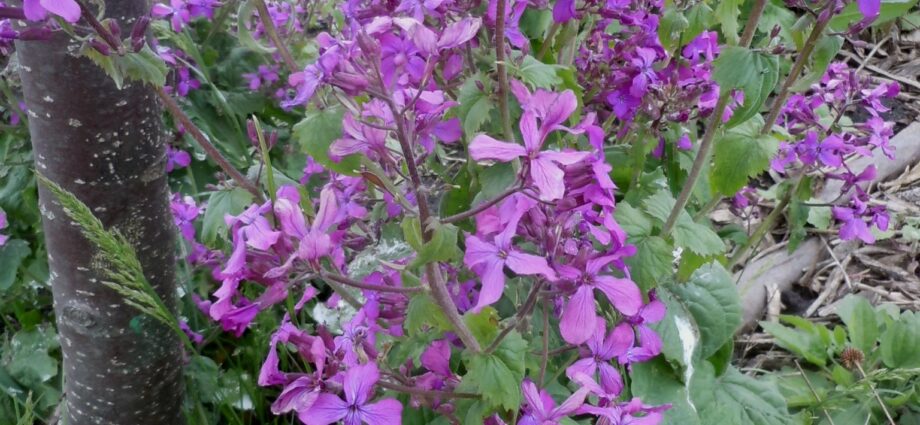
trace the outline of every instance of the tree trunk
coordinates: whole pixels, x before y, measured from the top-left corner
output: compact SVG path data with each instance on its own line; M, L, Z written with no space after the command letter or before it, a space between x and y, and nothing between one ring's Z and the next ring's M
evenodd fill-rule
M36 170L72 193L93 211L106 227L120 230L133 244L148 280L171 309L176 306L174 231L170 214L165 168L166 158L160 108L152 88L131 82L119 91L109 77L91 61L68 54L68 46L75 44L62 33L50 41L17 43L24 97L29 110L29 120ZM111 424L182 424L182 351L179 338L165 326L125 304L121 296L99 283L104 279L96 249L81 234L80 229L68 219L50 192L40 189L40 205L48 254L54 303L63 356L66 425ZM135 18L145 13L148 6L144 0L107 1L107 16L118 17L121 28L131 28Z

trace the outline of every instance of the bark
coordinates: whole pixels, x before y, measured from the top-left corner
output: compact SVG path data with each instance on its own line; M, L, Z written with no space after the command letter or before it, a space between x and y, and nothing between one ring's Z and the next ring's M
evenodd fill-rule
M166 157L160 107L152 88L131 82L119 91L109 77L89 60L67 54L76 46L61 33L49 42L17 42L24 96L29 110L29 122L36 169L86 203L107 228L119 229L133 244L147 278L171 310L176 306L174 236L165 170ZM81 234L79 228L67 218L51 193L42 188L39 197L49 261L55 313L62 347L64 372L64 420L69 425L100 424L182 424L182 351L179 338L162 324L123 303L122 297L99 283L104 279L96 249ZM107 16L118 18L121 28L131 28L134 19L144 13L148 4L143 0L107 1Z

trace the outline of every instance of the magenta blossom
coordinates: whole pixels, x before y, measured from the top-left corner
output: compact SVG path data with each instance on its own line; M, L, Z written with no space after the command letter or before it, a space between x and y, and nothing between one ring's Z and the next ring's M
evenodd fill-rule
M48 13L58 16L71 23L75 23L80 19L81 13L81 9L78 3L74 0L23 0L23 11L27 19L31 21L41 21L47 18Z
M335 394L325 393L320 394L311 407L300 414L299 418L305 425L326 425L341 421L346 425L397 425L401 423L402 417L402 406L396 399L386 399L373 403L369 403L373 390L374 385L379 379L379 371L375 363L368 363L363 365L355 366L345 372L344 383L344 389L345 401Z
M620 324L606 334L606 321L601 318L596 318L597 323L594 333L586 343L587 349L582 351L583 357L571 365L566 370L566 376L573 380L577 374L582 374L592 377L599 373L601 385L605 393L615 396L621 392L624 384L619 372L611 361L626 353L633 343L634 339L633 331L629 325L625 323Z
M522 156L529 168L531 181L539 191L541 201L551 201L562 198L565 192L564 172L560 165L569 165L582 161L590 155L586 152L568 151L540 151L549 133L557 129L562 129L572 132L580 132L559 125L575 110L577 103L574 94L570 89L560 94L538 91L531 97L533 102L529 105L524 104L525 111L520 120L520 128L524 141L524 145L499 141L489 136L481 134L474 138L469 147L470 156L476 161L491 160L507 162ZM538 127L538 116L541 120Z
M629 278L619 278L599 273L614 259L611 255L588 260L583 270L569 265L559 266L560 277L575 283L577 289L564 308L560 323L560 331L564 340L573 344L580 344L589 340L595 331L597 320L594 290L600 290L611 303L622 313L628 317L637 314L642 304L642 297L641 292L637 285Z
M526 401L523 415L518 423L520 425L558 425L562 419L573 413L584 404L585 399L590 391L590 387L584 386L571 395L561 404L557 406L551 395L544 390L539 390L535 384L529 379L525 379L521 385L522 392Z

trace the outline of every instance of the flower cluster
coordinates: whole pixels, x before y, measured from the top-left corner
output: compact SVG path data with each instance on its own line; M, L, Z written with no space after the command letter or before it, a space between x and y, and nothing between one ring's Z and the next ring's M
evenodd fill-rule
M883 205L872 205L863 183L874 180L876 171L873 164L862 170L853 170L847 160L854 156L872 157L877 150L892 159L895 152L888 142L893 135L893 123L882 118L881 114L889 110L882 101L895 97L899 91L897 83L885 83L874 85L870 80L860 77L844 63L832 63L824 76L805 93L792 95L786 104L777 122L793 136L793 140L781 143L777 156L770 163L775 172L788 173L792 169L799 174L817 172L828 178L843 181L839 199L845 199L844 203L833 207L833 216L841 223L840 235L843 240L859 239L871 244L875 239L870 230L870 224L881 230L887 230L890 219ZM865 120L846 125L841 122L847 112L859 107L868 115Z

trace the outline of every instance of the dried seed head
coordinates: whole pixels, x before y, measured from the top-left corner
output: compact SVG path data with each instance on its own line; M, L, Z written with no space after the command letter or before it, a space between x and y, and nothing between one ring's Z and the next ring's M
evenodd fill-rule
M864 358L864 353L860 350L852 347L848 347L844 349L840 356L841 363L848 369L854 369L863 362Z

